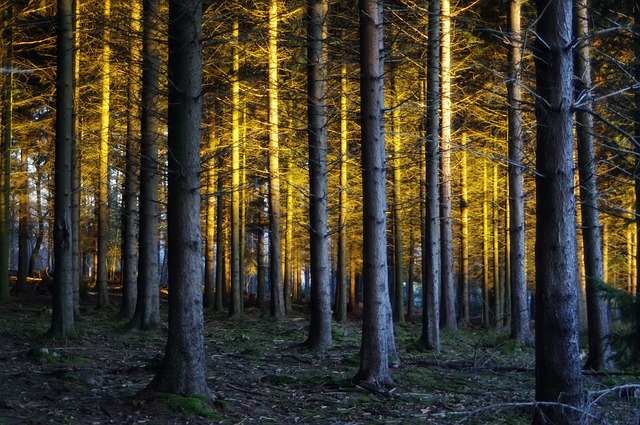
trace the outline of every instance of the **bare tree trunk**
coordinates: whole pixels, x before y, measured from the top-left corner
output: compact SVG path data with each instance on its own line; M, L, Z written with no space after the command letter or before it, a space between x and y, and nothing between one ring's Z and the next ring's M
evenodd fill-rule
M169 79L168 140L169 157L168 170L168 199L167 214L169 257L169 304L168 339L162 367L150 385L152 390L185 395L210 393L206 380L206 365L203 331L204 327L201 286L202 282L200 211L200 152L202 105L202 2L198 0L169 0Z
M27 197L28 187L27 158L27 146L23 145L20 149L20 171L17 186L19 193L18 197L19 201L18 236L18 273L16 287L16 292L24 292L27 288L28 264L29 255L28 254L29 239L28 220L28 195Z
M270 261L269 265L271 292L270 314L275 317L285 317L284 298L282 284L282 262L280 184L279 155L278 83L278 54L277 50L278 22L278 9L277 0L270 0L269 6L268 65L268 94L269 146L268 150L269 162L269 221L270 225L269 242L269 249Z
M208 147L209 153L209 159L206 174L206 184L207 196L205 201L206 209L205 250L205 272L204 281L203 304L203 309L213 308L215 304L215 250L216 210L215 206L216 190L215 183L216 169L215 165L216 135L215 123L216 113L215 114L216 106L211 107L214 110L209 137L209 143Z
M306 343L310 349L324 352L332 347L331 320L331 269L327 205L328 200L327 165L327 95L326 90L327 80L327 54L325 43L327 36L327 26L328 0L309 0L307 4L307 56L308 70L307 74L308 126L309 168L309 215L311 286L310 306L311 310L309 333Z
M141 137L140 156L139 245L138 279L137 284L138 293L135 313L130 326L140 329L151 329L157 327L160 322L159 299L159 288L160 280L158 258L158 155L159 120L158 87L160 61L158 44L160 37L159 24L160 12L159 0L143 0L142 79Z
M223 175L224 159L221 153L218 162L217 190L216 221L216 244L215 267L215 290L214 311L222 311L227 302L225 286L226 286L225 271L226 261L225 263L226 240L224 230L224 201L223 197L224 189L224 180Z
M363 381L377 385L389 385L393 384L389 369L389 357L396 353L387 282L386 193L384 127L383 115L384 111L384 98L383 81L384 69L383 44L383 9L381 0L360 0L359 6L360 16L360 55L361 75L360 84L362 155L363 215L363 271L364 275L362 341L360 353L360 367L354 381Z
M80 15L81 17L81 0L76 0L74 3L75 8L74 31L73 35L74 51L74 95L73 138L71 151L72 183L71 215L72 237L72 270L74 315L80 316L80 289L82 274L81 231L81 220L80 216L81 200L81 158L82 122L78 113L78 107L80 94L80 62L81 40L80 36L81 30Z
M231 226L230 261L231 289L229 309L229 316L239 316L243 314L242 308L243 294L240 282L241 281L240 252L241 245L240 240L240 93L239 70L239 31L237 18L233 23L233 71L232 94L232 136L231 159Z
M509 229L511 296L511 337L521 344L530 345L534 342L530 328L529 309L527 301L526 269L525 264L525 225L523 175L523 148L524 136L522 124L522 112L520 80L522 63L523 35L521 31L521 6L522 0L510 0L510 73L507 86L509 101L509 140L508 144L509 158L509 202L510 212Z
M452 232L451 169L451 13L449 0L441 0L441 23L442 27L441 40L441 92L442 99L441 104L442 114L441 135L441 196L440 203L441 215L440 219L441 231L441 273L440 273L442 297L441 314L441 323L444 328L451 331L457 330L456 309L456 298L454 281L453 258L453 236Z
M600 370L612 367L611 357L609 327L605 300L598 292L598 286L603 278L603 269L596 175L595 157L593 139L593 122L591 114L592 105L591 98L591 75L588 14L587 0L578 0L575 6L575 22L576 38L582 41L575 50L575 90L577 100L584 97L583 104L576 112L576 132L578 148L578 158L583 241L586 288L589 354L585 367Z
M12 140L13 80L13 72L8 72L3 75L2 82L2 114L1 118L2 132L2 193L0 219L0 303L10 303L10 293L9 268L10 247L9 225L10 217L11 152ZM13 1L8 0L3 19L3 27L2 36L6 45L2 63L3 68L11 70L13 66Z
M482 319L482 323L483 327L487 328L491 327L491 308L489 286L489 258L490 252L489 219L488 196L488 161L486 157L488 151L487 151L486 145L484 150L485 156L483 159L483 177L482 224L483 230L482 257L483 263L482 270L483 274L482 281L482 302L483 306Z
M74 338L76 334L74 320L73 293L73 284L71 272L71 225L70 221L71 205L71 148L73 137L73 23L74 13L72 0L57 0L57 73L56 96L56 138L55 161L54 218L54 232L55 282L54 288L52 321L48 334L52 337L61 339Z
M35 271L45 234L44 214L42 211L42 192L43 188L42 181L43 177L41 172L38 171L36 181L36 202L37 226L36 241L32 250L29 262L28 273L29 277L36 277Z
M441 262L440 247L438 170L439 164L439 142L440 126L439 122L440 100L440 55L441 33L440 28L441 6L439 1L431 1L428 8L427 80L426 91L427 108L426 115L427 127L425 155L426 178L425 176L426 196L422 268L423 272L423 301L422 330L420 340L420 345L425 348L440 351L440 336L439 332L440 312L440 266Z
M122 302L119 316L130 320L134 316L137 299L137 273L138 205L137 201L138 185L138 168L140 128L139 122L140 118L139 98L141 90L140 74L141 48L140 38L141 4L139 0L133 0L130 4L131 9L129 27L130 32L133 36L130 47L129 58L128 106L125 168L125 175L122 218L123 226L122 249Z
M469 218L468 195L468 176L467 153L466 147L467 141L467 134L463 132L461 143L462 147L460 164L461 180L461 194L460 205L461 219L460 223L461 227L460 246L460 263L461 267L460 271L461 305L462 309L461 320L461 325L466 326L470 325L469 294Z
M336 310L336 321L341 322L346 321L347 317L348 305L352 308L355 306L355 300L350 299L349 282L347 274L347 230L346 226L347 206L348 199L347 194L348 172L347 158L348 152L348 123L347 96L346 92L347 88L347 66L345 62L341 68L340 116L340 182L339 203L338 234L337 270L338 282L337 287L339 292L338 303Z
M403 242L402 235L403 229L402 218L401 195L403 188L400 156L401 146L399 109L395 107L398 103L398 96L396 82L396 78L392 77L393 102L392 117L391 121L392 125L392 138L393 152L392 161L393 165L392 182L393 210L393 231L394 249L393 253L394 291L393 318L396 323L405 323L404 313L404 299L403 301L404 289L403 287L404 275Z
M103 41L101 63L102 70L101 81L100 133L99 162L98 201L98 235L96 281L97 297L97 307L108 307L110 303L107 283L107 259L109 228L108 197L109 163L109 136L110 114L110 94L111 72L110 64L111 58L110 24L111 14L111 0L105 0L103 14Z
M493 276L494 298L494 309L495 319L494 323L496 328L501 328L503 319L502 308L503 296L500 275L500 251L499 247L500 237L500 218L498 200L498 183L499 178L498 167L498 163L494 161L493 164L492 219L492 227L491 225L493 248L492 252L493 258Z
M541 406L535 411L534 424L571 424L579 422L582 403L582 384L578 340L578 300L576 272L576 254L572 103L573 93L572 0L537 0L538 18L535 54L536 62L536 116L537 120L536 181L536 364L536 402L562 403Z

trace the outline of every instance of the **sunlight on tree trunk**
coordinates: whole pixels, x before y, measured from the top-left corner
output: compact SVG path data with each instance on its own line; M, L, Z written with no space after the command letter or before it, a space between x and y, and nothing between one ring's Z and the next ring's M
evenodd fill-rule
M461 189L460 208L460 226L461 230L460 243L460 276L461 300L460 304L462 308L461 320L460 321L462 326L467 326L470 324L469 295L469 216L468 193L468 175L467 152L467 134L463 132L461 142L461 153L460 166L461 180L460 185Z
M242 300L243 294L240 282L241 267L240 260L240 147L240 93L239 70L239 31L237 18L233 23L233 54L232 107L232 129L231 133L232 137L231 158L231 218L230 264L231 288L229 311L229 316L240 316L243 314L242 307Z

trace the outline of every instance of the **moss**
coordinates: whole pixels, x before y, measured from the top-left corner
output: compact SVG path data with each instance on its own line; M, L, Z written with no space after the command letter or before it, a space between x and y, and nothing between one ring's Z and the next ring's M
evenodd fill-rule
M212 401L207 396L195 394L190 396L183 396L167 393L161 393L157 395L171 410L178 411L190 417L200 416L215 420L220 420L224 418L211 407Z

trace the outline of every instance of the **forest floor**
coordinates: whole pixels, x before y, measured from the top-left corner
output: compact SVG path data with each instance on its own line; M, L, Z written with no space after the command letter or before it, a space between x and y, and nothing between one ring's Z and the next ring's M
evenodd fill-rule
M12 304L0 307L0 424L294 424L298 423L317 424L420 424L424 423L521 424L530 423L534 407L534 353L532 348L518 346L508 339L508 333L471 328L454 333L442 333L442 352L420 352L415 346L421 330L420 322L397 326L397 341L402 363L392 371L395 388L382 390L352 384L350 380L357 372L361 321L355 316L345 325L333 324L334 347L322 356L298 347L307 337L308 323L303 304L296 306L299 311L286 319L277 321L257 309L249 309L242 319L229 319L222 313L206 312L205 317L205 337L209 385L217 397L216 401L142 392L155 374L162 357L166 340L166 324L156 331L146 332L126 330L126 321L117 320L117 308L96 310L92 305L83 305L81 318L77 320L78 339L63 341L42 339L51 321L51 302L48 296L31 293L14 299ZM638 371L617 371L603 374L585 373L585 424L640 424L640 391Z

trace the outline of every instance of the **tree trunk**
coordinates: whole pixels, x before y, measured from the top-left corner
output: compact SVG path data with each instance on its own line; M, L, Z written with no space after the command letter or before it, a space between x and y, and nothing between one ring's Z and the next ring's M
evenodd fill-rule
M231 218L230 265L231 285L229 311L229 316L241 316L243 313L242 308L243 294L240 282L241 267L240 266L240 249L241 245L240 240L240 93L239 70L239 31L237 18L233 23L233 70L232 93L232 136L231 159Z
M442 0L441 13L442 36L441 41L441 78L442 118L441 131L442 135L441 146L441 195L440 204L441 216L440 220L441 230L441 271L440 275L442 296L441 316L441 323L444 328L451 331L457 330L456 309L456 298L454 281L453 258L453 250L451 184L451 63L451 13L449 0Z
M498 182L499 178L498 167L498 163L494 161L493 164L492 219L492 227L491 225L493 248L492 252L493 258L493 276L495 327L500 329L503 320L502 309L503 296L500 277L500 251L499 247L500 237L500 218L498 200Z
M159 299L159 288L160 280L158 258L158 150L159 125L158 84L160 63L158 45L160 37L159 25L160 11L159 0L147 0L143 2L142 41L142 98L141 121L139 224L139 254L137 287L138 291L136 310L130 326L139 329L152 329L158 326L160 322Z
M269 241L269 252L270 260L269 267L271 291L270 314L275 317L285 317L284 298L282 284L282 259L280 187L279 152L278 84L278 45L277 41L278 33L278 9L277 0L270 0L269 4L268 59L268 121L269 145L268 149L269 175L269 222L270 226Z
M110 24L111 14L111 0L105 0L103 15L103 42L101 62L102 71L101 80L101 100L100 113L101 117L100 126L99 159L98 206L98 235L96 281L97 297L97 304L98 308L110 306L107 282L107 259L109 228L108 197L109 165L110 86L111 78L111 70L110 66L111 56Z
M216 192L215 183L216 171L215 162L216 140L216 112L215 114L216 106L214 102L212 117L211 130L208 138L209 142L209 157L208 166L206 172L206 184L207 196L205 199L206 210L205 249L205 256L203 306L204 309L213 308L215 304L215 247L216 213L215 204Z
M489 278L490 277L489 270L490 241L489 230L488 182L488 162L487 157L488 151L485 145L484 151L486 156L482 159L483 165L483 193L482 214L483 232L482 255L482 270L483 274L482 281L482 303L483 307L482 316L482 326L488 329L491 325L491 309L489 285L490 285Z
M347 205L348 200L347 195L348 171L347 159L348 151L348 123L347 96L346 92L347 88L347 67L346 63L341 66L340 111L340 189L339 193L337 265L337 288L339 295L335 316L337 322L344 322L347 318L348 306L353 310L355 300L350 299L349 282L347 274L347 230L346 226L347 210Z
M598 201L593 133L591 90L591 75L588 14L587 0L578 0L575 6L575 24L576 38L582 41L575 50L575 91L577 100L584 96L583 105L576 111L576 132L578 148L577 152L579 171L583 245L584 249L584 258L589 346L589 355L585 366L598 371L612 366L611 359L609 325L605 299L598 293L598 286L603 278L603 269Z
M439 143L440 126L439 122L440 100L440 46L441 42L440 31L441 6L439 1L431 1L428 7L427 80L426 88L427 94L425 164L426 169L425 176L426 195L422 266L423 276L423 301L422 330L419 344L424 348L440 351L440 336L439 332L440 312L440 262L439 191L438 187Z
M2 82L2 115L1 119L2 131L2 193L0 217L0 303L9 303L11 299L9 273L10 241L9 228L10 224L11 164L12 128L13 93L13 72L8 72L3 75ZM9 0L7 3L3 21L3 28L2 35L6 47L3 57L2 65L4 69L12 70L13 66L13 2Z
M36 183L36 213L38 218L36 238L35 244L32 250L29 262L28 273L29 277L36 277L36 267L40 251L45 234L45 230L44 215L42 211L42 192L43 188L42 183L42 173L38 172Z
M354 381L362 381L377 385L389 385L393 384L389 369L388 356L395 353L395 346L391 346L393 331L387 281L386 208L385 149L384 140L384 98L383 81L384 69L383 44L383 9L381 0L359 0L360 24L359 28L361 79L360 79L362 158L363 220L363 272L364 276L362 340L360 354L360 367Z
M73 23L74 13L72 0L57 0L57 73L56 96L56 138L55 145L54 236L55 278L53 300L52 322L48 333L51 337L61 339L74 338L76 334L74 320L73 293L73 284L71 272L71 225L70 221L71 205L71 148L73 137Z
M18 235L18 273L16 287L16 292L20 293L26 291L27 287L28 265L29 255L28 251L29 247L28 210L28 195L27 148L24 144L20 149L20 167L19 180L17 184L19 204Z
M393 166L392 183L393 205L393 219L394 261L393 265L394 277L394 292L393 318L396 323L405 323L404 313L404 299L403 301L404 289L403 285L404 277L403 241L402 238L403 227L402 222L401 194L403 189L400 155L401 148L399 108L395 107L398 103L398 97L396 81L395 77L392 77L392 81L394 101L394 106L392 110L392 124Z
M216 244L215 267L215 290L214 311L222 311L227 302L225 291L226 282L225 263L226 240L224 230L224 201L223 197L224 189L224 180L223 175L224 159L221 152L218 161L217 191L216 220Z
M464 327L470 325L469 294L469 216L468 193L468 176L467 153L466 147L467 141L467 134L463 132L461 143L462 148L460 161L461 183L460 213L461 215L460 223L461 227L460 246L460 278L461 300L460 304L462 308L461 323Z
M71 154L72 180L71 184L72 192L71 204L72 248L72 268L73 296L74 314L80 317L80 289L82 274L82 262L80 226L81 190L81 148L82 132L81 121L77 112L80 95L80 57L81 41L80 37L81 29L80 19L81 13L81 0L74 1L75 8L74 31L73 37L74 49L74 109L76 112L73 118L73 132L74 136L72 141Z
M575 203L574 190L573 135L572 98L573 94L572 4L571 0L537 0L538 18L535 54L536 62L536 87L538 96L536 100L537 136L536 165L537 172L536 185L536 329L536 401L562 404L543 405L536 410L534 424L569 424L579 422L581 414L571 408L580 409L582 404L582 380L579 355L577 314L578 304L576 269Z
M130 48L129 57L129 80L127 95L128 112L127 119L127 131L125 153L125 174L122 218L123 226L122 249L122 302L119 316L129 320L134 316L137 299L137 273L138 207L137 203L138 183L138 165L136 161L139 155L140 119L139 99L141 86L139 78L141 71L140 66L141 52L140 33L141 3L137 0L133 0L130 4L129 30L133 37Z
M294 206L293 187L290 179L293 178L293 174L288 163L286 178L287 176L286 193L286 225L284 251L284 278L283 283L285 314L291 314L292 280L292 263L294 216Z
M508 118L509 130L508 150L509 154L509 203L510 211L509 230L511 295L511 337L521 344L528 345L534 343L530 328L529 307L527 301L527 291L525 259L525 199L523 183L523 149L524 135L522 123L521 83L520 85L523 42L523 35L521 31L521 6L522 0L510 0L510 7L510 73L507 86L509 102Z
M200 155L202 100L202 2L198 0L169 0L169 73L168 148L170 152L168 167L168 196L167 217L168 235L167 244L171 249L168 260L169 282L169 306L168 337L164 361L160 370L150 385L152 390L186 395L195 394L210 394L206 380L206 363L204 347L202 299L201 287L202 281L200 211Z
M265 267L264 240L262 228L257 231L257 247L256 251L257 255L257 284L256 307L263 310L266 306L265 293L265 273L266 275Z
M636 85L634 92L635 109L634 132L634 149L636 161L635 166L634 180L635 186L635 221L636 229L640 231L640 86ZM634 16L634 46L635 62L634 77L637 82L640 78L640 35L640 5L635 1L633 10ZM640 285L636 280L635 287L636 324L635 353L640 353ZM640 278L640 247L640 243L636 243L636 279Z
M327 57L325 42L327 35L326 25L328 9L328 0L309 0L307 4L307 74L308 124L309 172L309 216L311 287L310 307L311 311L309 334L306 343L310 349L323 352L331 348L332 344L331 323L331 269L327 205L328 200L327 165L327 95L326 91Z

